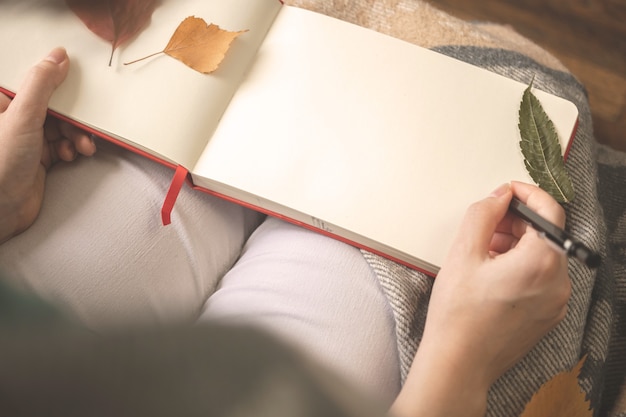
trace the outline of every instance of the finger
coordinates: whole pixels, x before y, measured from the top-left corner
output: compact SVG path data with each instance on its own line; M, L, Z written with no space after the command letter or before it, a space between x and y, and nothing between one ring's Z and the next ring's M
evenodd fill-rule
M536 231L530 225L520 218L508 212L503 221L497 226L490 249L495 252L503 253L515 247L522 237L529 232L536 233Z
M515 222L520 219L508 210L504 217L497 226L496 228L496 232L508 233L512 232L515 225Z
M542 275L538 272L545 272L546 268L554 268L561 266L566 270L567 259L565 253L561 250L557 248L547 239L532 227L525 224L523 233L516 244L515 249L508 252L507 255L512 255L513 264L522 265L523 263L526 270L535 270L537 276Z
M534 185L518 182L512 182L511 187L515 196L528 205L529 208L559 227L564 227L565 223L565 214L563 209L557 201L546 192L540 188ZM562 253L551 246L548 240L543 237L531 226L526 222L521 219L517 219L513 224L513 234L520 238L516 248L525 253L528 258L544 259L548 263L550 259L565 258Z
M56 48L50 52L48 56L30 70L26 76L24 82L16 94L7 111L16 112L21 116L16 118L19 124L15 126L20 132L26 132L30 131L34 128L41 128L44 124L48 103L54 91L66 77L69 67L69 60L66 51L62 48Z
M455 244L455 250L465 250L471 254L475 255L484 256L488 255L492 239L496 230L501 224L507 213L509 203L512 196L511 191L508 184L497 189L487 198L475 203L467 210L459 231Z
M528 205L528 207L536 212L547 220L560 227L564 227L565 223L565 214L563 209L557 201L546 192L540 188L536 186L519 182L511 182L511 188L515 196Z
M500 233L496 232L493 236L490 244L489 251L498 254L502 254L507 252L516 246L519 240L516 236L506 233Z
M536 231L527 222L517 216L512 222L510 231L512 235L514 235L517 239L521 239L524 235L530 231Z
M91 135L87 134L83 132L74 142L77 150L80 154L86 156L90 156L94 155L97 149L94 141Z
M495 232L506 234L512 234L516 239L519 239L527 232L530 225L519 217L514 214L510 211L507 211L507 213L503 219L498 225Z
M7 96L1 93L0 94L0 113L2 113L6 111L8 107L11 102L11 99Z
M93 155L96 151L96 147L90 135L81 129L66 122L60 122L59 126L62 136L70 141L73 145L76 151L81 154L87 156Z
M56 154L57 158L63 161L68 162L72 161L76 158L77 154L76 149L74 145L69 139L64 138L50 144L50 146L53 146Z
M508 211L501 222L497 225L490 249L499 253L503 253L511 249L524 234L528 225L522 220L509 211Z

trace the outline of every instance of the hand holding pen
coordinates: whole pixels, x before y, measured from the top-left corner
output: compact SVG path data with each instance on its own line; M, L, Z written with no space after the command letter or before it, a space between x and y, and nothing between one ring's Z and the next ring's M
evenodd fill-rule
M424 333L403 390L396 403L398 408L412 408L413 414L433 414L431 410L418 409L438 392L454 392L454 401L439 401L442 415L468 415L467 404L475 404L475 400L486 399L489 388L502 374L528 353L537 342L566 316L572 287L568 272L568 260L562 251L554 250L544 238L509 208L513 196L561 230L565 224L565 211L553 198L536 186L515 182L498 188L489 196L473 204L468 209L441 269L433 284ZM485 401L475 415L484 415Z

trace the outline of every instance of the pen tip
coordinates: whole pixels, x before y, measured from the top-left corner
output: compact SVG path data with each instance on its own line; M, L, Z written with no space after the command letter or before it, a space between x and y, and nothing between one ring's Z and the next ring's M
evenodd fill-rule
M599 254L591 250L581 243L577 242L572 245L569 253L571 254L590 268L596 268L600 266L601 262L601 258Z
M599 254L595 253L590 253L585 262L588 267L592 268L596 268L600 266L601 262L601 258Z

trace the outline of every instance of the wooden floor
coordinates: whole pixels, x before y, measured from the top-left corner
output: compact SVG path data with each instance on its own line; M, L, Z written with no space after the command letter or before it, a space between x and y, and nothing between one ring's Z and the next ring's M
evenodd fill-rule
M485 20L493 22L509 24L519 33L534 41L557 57L587 88L594 124L595 136L600 142L626 152L626 0L427 0L432 4L450 14L466 20Z

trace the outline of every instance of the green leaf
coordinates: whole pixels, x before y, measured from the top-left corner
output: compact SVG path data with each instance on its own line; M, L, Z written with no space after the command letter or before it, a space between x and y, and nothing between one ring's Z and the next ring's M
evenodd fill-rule
M527 171L538 186L547 192L559 202L564 203L570 202L575 196L573 185L566 170L557 133L553 123L545 112L539 100L531 91L533 82L524 91L519 111L519 122L518 126L521 138L520 145Z

